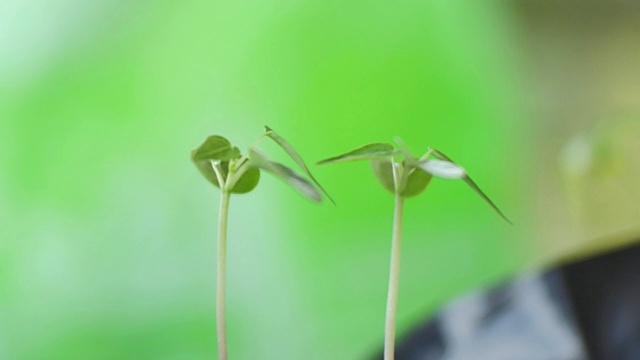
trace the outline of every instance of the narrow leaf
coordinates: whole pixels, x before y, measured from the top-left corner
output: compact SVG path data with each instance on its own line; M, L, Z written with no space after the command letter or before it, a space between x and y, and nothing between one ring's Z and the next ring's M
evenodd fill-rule
M291 144L275 132L269 127L265 126L266 131L268 136L276 142L294 161L305 173L312 181L327 197L335 206L335 202L326 191L315 178L312 174L302 158L296 150L290 145Z
M404 155L406 159L414 161L417 160L415 156L412 153L409 148L406 144L400 137L396 136L392 138L396 144L397 144L398 148Z
M445 179L460 179L466 177L466 172L463 168L456 164L452 162L443 160L426 160L420 162L416 164L417 167L434 176Z
M279 178L299 192L302 195L314 201L318 202L322 202L322 196L310 182L302 176L291 169L281 164L271 161L264 155L254 149L250 153L249 157L252 165L269 172Z
M513 224L503 213L493 202L479 187L468 175L462 179L481 197L506 221L510 224ZM431 149L434 156L439 159L450 162L456 164L453 160L444 154L435 149Z
M370 160L381 159L393 156L396 152L394 149L393 145L386 143L371 143L350 151L344 154L329 158L318 162L318 165L341 162L345 162L361 160Z
M217 135L213 135L208 137L199 147L192 152L192 161L209 160L228 160L234 158L239 157L239 152L236 148L232 147L231 143L225 138Z

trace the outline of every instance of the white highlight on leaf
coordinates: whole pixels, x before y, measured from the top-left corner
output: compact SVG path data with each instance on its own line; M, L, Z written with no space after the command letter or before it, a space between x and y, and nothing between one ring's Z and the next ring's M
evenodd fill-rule
M461 167L453 163L448 161L438 160L426 160L418 163L418 167L430 174L437 177L447 179L460 179L466 177L466 171Z

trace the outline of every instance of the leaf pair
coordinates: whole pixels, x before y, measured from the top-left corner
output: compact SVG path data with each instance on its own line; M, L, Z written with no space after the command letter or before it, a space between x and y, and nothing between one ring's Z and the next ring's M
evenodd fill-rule
M224 180L228 180L230 163L241 159L240 151L237 147L233 147L227 139L220 136L214 135L209 137L198 148L192 151L191 156L192 160L198 169L205 178L216 187L221 188L218 175ZM260 178L260 171L255 168L247 168L245 172L238 178L234 185L229 191L236 194L242 194L250 192L258 185ZM213 168L215 163L217 166L217 170Z
M412 154L402 140L394 137L398 149L389 143L373 143L362 146L341 155L335 156L318 162L319 165L324 164L365 160L369 160L375 175L386 190L406 198L415 196L423 192L429 184L434 176L445 179L462 179L500 215L507 222L512 223L467 174L465 170L444 154L434 149L430 149L423 157L417 158ZM429 159L430 155L437 159Z
M292 187L302 195L316 202L322 201L322 196L317 189L321 191L333 202L331 198L314 177L299 154L288 142L269 127L265 126L265 131L244 156L241 156L239 149L232 146L228 140L218 135L209 136L201 146L192 151L191 158L205 178L215 186L237 194L248 193L256 187L260 178L260 170L267 171ZM255 148L265 136L271 138L286 152L311 180L307 180L303 175L286 166L271 160L261 152ZM222 187L219 178L223 181Z

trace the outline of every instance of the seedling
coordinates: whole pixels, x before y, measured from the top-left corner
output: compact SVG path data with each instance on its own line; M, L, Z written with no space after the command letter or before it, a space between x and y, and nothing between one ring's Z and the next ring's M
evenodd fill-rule
M243 194L251 192L259 184L261 170L268 172L292 187L305 197L316 202L322 202L321 191L328 198L333 201L313 176L300 155L286 140L265 125L265 131L244 154L224 137L216 135L209 136L199 147L191 152L191 158L203 176L221 192L217 244L217 279L216 310L218 350L218 360L228 360L226 333L225 301L226 281L226 250L228 213L231 194ZM258 144L267 137L273 140L289 155L308 178L286 166L271 160L257 149Z
M485 194L467 174L465 170L444 154L434 149L430 149L420 158L414 156L409 150L402 140L394 137L396 146L389 143L371 143L337 156L320 161L318 164L323 164L364 160L370 161L374 174L383 186L395 196L395 204L392 239L391 255L385 323L384 360L394 360L396 316L398 298L403 209L405 199L416 196L423 192L434 177L446 179L462 179L495 210L502 218L511 223L492 201Z

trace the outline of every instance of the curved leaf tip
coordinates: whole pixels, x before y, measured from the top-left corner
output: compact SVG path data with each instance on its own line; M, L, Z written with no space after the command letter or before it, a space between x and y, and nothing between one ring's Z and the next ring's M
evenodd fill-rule
M302 158L302 157L288 141L274 131L269 126L265 125L265 134L269 137L285 151L294 161L298 166L309 178L322 193L335 205L335 202L324 188L320 184L313 175Z
M479 187L468 175L467 175L462 178L465 183L470 187L490 206L506 221L510 224L513 225L513 224L499 208L493 202ZM435 149L430 149L435 157L441 160L447 161L456 164L453 160L446 155Z

